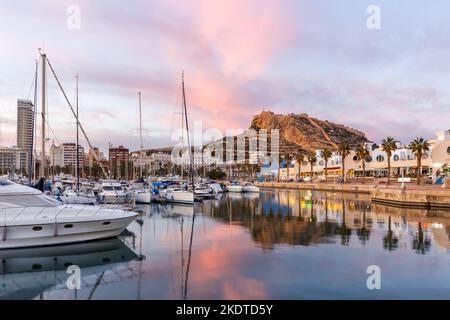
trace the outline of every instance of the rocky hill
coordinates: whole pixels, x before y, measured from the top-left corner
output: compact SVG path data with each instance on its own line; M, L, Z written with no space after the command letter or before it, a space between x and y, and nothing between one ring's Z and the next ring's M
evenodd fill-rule
M347 140L351 147L355 147L359 143L368 141L364 133L346 126L310 117L306 114L290 114L286 115L278 114L268 111L264 111L254 117L249 128L257 130L265 129L269 132L273 129L278 129L280 133L280 152L315 151L313 150L328 148L333 150L337 148L337 144L344 139Z

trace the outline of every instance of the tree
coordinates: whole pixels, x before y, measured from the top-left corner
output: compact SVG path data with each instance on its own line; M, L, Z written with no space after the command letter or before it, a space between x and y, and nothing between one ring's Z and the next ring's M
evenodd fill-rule
M394 138L390 137L386 137L388 138L383 139L381 145L381 150L385 152L387 156L388 166L388 176L387 185L391 184L390 183L391 173L391 162L390 162L392 154L397 148L397 142Z
M321 153L321 157L323 158L325 166L324 173L325 171L325 182L327 182L327 174L328 162L332 155L332 151L328 149L324 149Z
M300 179L301 175L301 169L302 163L303 163L305 158L304 154L299 152L300 153L295 154L294 157L294 158L297 163L299 167L298 172L298 179Z
M290 153L286 153L284 156L284 159L286 163L287 176L287 180L289 183L289 165L292 160L292 155Z
M425 152L429 151L430 145L428 141L421 137L418 137L411 142L410 141L409 149L414 153L415 153L417 161L417 185L420 185L421 173L422 173L421 169L421 165L422 157Z
M362 183L366 182L365 181L366 172L365 168L365 160L370 154L370 153L365 143L361 143L357 146L356 151L356 156L361 160L362 164L363 174L363 178Z
M313 180L313 168L314 164L317 162L317 157L315 153L310 151L307 157L308 161L310 164L310 180L311 184Z
M342 178L345 183L345 159L349 154L350 156L350 148L347 140L343 140L339 143L338 148L338 154L341 156L342 160Z

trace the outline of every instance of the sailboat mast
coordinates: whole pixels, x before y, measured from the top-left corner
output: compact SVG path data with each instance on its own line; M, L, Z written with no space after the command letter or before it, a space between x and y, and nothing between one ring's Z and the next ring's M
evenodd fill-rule
M38 72L38 60L35 60L35 73L34 90L33 111L33 132L31 136L31 140L29 153L28 172L29 184L31 187L32 183L32 178L35 173L34 172L34 150L35 130L36 122L35 118L36 112L37 92Z
M79 78L78 74L75 75L76 81L76 173L77 183L76 190L78 194L79 192L80 177L79 166L79 117L79 100L78 96L79 90Z
M190 169L189 171L191 182L192 187L194 186L193 177L193 163L191 146L190 142L189 127L187 113L187 108L185 92L184 77L184 72L183 70L182 77L182 90L183 108L185 120L187 137L188 143L188 148L190 165Z
M139 98L139 122L140 140L140 178L143 178L143 163L142 158L143 148L142 129L142 114L141 97L141 93L139 90L138 94Z
M46 117L45 113L46 101L46 62L47 58L45 53L41 53L42 63L42 109L41 113L42 119L42 128L41 126L42 133L41 148L42 154L40 170L40 175L41 177L45 177L45 168L46 164L45 153L45 121Z

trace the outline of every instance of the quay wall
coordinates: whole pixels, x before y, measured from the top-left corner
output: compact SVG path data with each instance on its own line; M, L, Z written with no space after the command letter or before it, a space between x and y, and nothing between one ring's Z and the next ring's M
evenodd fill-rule
M262 188L276 188L319 191L340 192L358 193L369 194L372 202L377 203L395 206L406 207L412 207L430 209L450 209L450 188L425 188L421 189L416 187L410 189L406 188L395 187L387 188L383 186L369 185L324 184L310 183L294 183L272 182L261 182L256 184Z

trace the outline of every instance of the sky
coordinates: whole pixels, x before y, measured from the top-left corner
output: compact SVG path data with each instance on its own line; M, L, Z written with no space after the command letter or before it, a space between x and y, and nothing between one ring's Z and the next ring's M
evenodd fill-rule
M201 121L203 129L243 129L248 127L253 116L264 110L279 113L306 113L314 117L347 125L363 131L372 142L390 135L405 143L418 136L434 139L435 131L450 129L450 22L448 18L450 3L444 0L427 1L409 0L323 0L319 1L297 0L132 0L128 1L108 0L18 0L0 2L0 145L13 146L16 142L16 98L33 98L32 84L38 48L44 48L71 101L75 99L75 74L79 74L79 98L80 120L93 144L106 151L108 144L124 145L135 151L139 146L138 90L142 92L143 141L146 148L173 145L170 133L181 124L181 72L185 72L186 91L190 122ZM49 138L57 143L74 141L75 131L74 119L52 75L48 72L48 122L51 128ZM380 29L369 29L366 23L369 16L367 9L371 4L380 7ZM79 8L79 21L71 9Z

